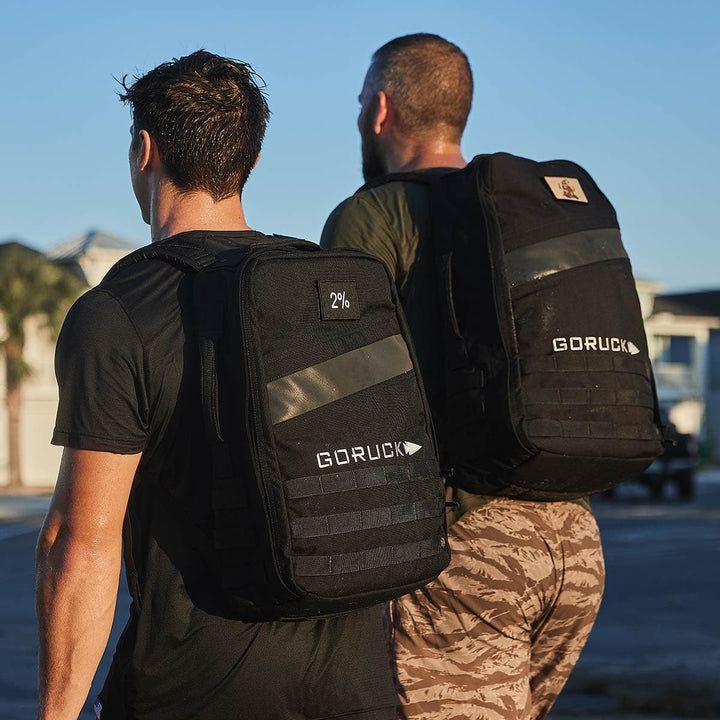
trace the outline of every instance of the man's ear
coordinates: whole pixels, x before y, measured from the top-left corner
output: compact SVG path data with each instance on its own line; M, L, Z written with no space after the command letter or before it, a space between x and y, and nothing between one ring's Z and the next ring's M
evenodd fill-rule
M384 91L378 91L376 98L377 103L375 115L373 122L373 130L376 134L380 134L384 129L387 130L388 123L394 116L394 108L390 99Z
M261 156L261 152L259 152L256 158L252 169L254 169L257 165L260 160Z
M158 159L157 146L153 138L147 131L143 129L139 132L135 142L139 145L135 155L136 169L140 172L151 169Z

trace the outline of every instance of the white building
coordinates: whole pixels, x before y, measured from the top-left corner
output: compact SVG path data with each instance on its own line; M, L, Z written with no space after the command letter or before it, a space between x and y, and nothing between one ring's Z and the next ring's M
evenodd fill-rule
M720 290L673 294L653 294L652 308L645 320L645 326L654 367L659 400L662 406L669 411L670 418L681 433L693 433L699 438L705 459L720 460Z

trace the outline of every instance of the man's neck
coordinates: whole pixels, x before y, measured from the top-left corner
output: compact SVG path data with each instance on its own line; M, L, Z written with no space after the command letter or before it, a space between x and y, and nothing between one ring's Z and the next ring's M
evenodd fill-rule
M240 196L236 195L216 202L208 193L201 191L186 193L180 193L172 187L165 186L158 191L152 200L151 211L151 237L153 242L190 230L241 231L251 230L246 222Z
M395 144L386 157L388 172L404 172L437 167L462 168L467 164L461 152L459 144L440 140L416 142L408 141Z

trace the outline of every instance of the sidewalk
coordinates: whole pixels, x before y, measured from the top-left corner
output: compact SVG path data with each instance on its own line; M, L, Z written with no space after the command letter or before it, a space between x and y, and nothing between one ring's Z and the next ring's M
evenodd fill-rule
M51 496L49 490L38 494L26 494L18 495L14 494L0 493L0 521L15 521L20 522L34 520L39 516L45 516L50 502Z
M0 493L0 541L30 532L36 533L42 522L47 512L51 498L51 494L33 494L13 495L5 493Z

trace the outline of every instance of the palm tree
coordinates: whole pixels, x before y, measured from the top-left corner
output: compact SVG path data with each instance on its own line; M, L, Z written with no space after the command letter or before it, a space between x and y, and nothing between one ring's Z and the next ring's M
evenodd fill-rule
M24 381L33 371L24 360L25 324L30 317L37 316L41 317L55 340L65 314L70 304L87 285L68 268L49 259L45 255L18 242L11 241L0 244L0 315L4 321L5 335L0 344L5 359L6 375L6 398L8 418L9 487L17 488L22 486L20 443L20 421L22 406L21 386Z

